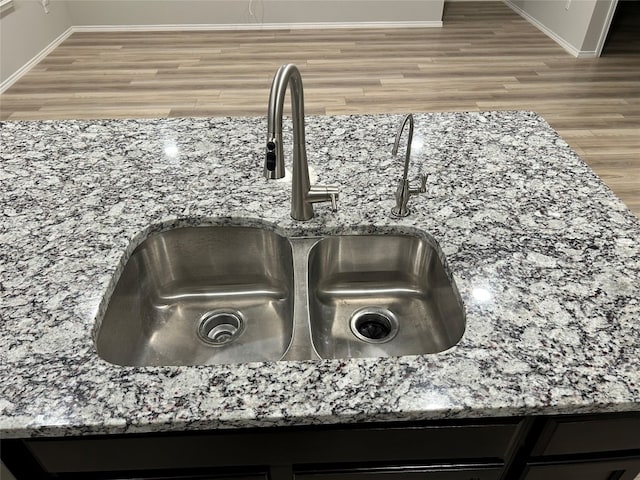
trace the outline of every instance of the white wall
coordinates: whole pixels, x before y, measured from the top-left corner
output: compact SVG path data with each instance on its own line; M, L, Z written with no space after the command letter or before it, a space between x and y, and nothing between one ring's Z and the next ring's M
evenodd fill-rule
M49 7L50 14L46 14L37 0L13 0L13 8L4 11L0 18L0 83L3 83L51 45L71 27L71 19L65 0L53 0Z
M597 51L598 56L604 44L604 41L610 27L613 14L618 3L613 0L598 0L588 29L582 47L582 51Z
M101 0L97 1L77 0L68 0L73 24L77 26L108 25L157 25L198 24L221 25L256 23L275 24L323 23L328 22L334 23L389 22L441 22L444 0L252 0L168 0Z
M531 21L573 54L577 56L594 56L601 36L608 28L607 16L614 0L508 0L507 4Z

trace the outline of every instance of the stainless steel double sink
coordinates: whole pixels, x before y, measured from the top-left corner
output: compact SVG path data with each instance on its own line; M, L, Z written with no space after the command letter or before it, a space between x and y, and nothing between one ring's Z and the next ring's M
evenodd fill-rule
M403 234L333 236L321 238L286 238L266 229L247 227L214 226L180 228L152 235L139 245L127 262L97 328L96 343L98 355L109 362L127 366L220 364L265 361L395 356L436 353L454 346L462 337L465 327L464 310L452 280L448 276L437 247L424 238Z

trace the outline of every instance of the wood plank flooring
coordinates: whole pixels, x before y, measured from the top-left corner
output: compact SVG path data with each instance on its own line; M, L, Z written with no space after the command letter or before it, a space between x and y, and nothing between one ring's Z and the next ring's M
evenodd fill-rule
M265 115L272 74L281 63L296 62L304 78L306 111L310 114L393 113L437 111L472 111L502 109L535 110L543 116L636 214L640 217L640 54L638 28L622 29L599 59L576 59L500 2L446 3L443 28L194 32L75 33L0 97L0 118L13 120Z

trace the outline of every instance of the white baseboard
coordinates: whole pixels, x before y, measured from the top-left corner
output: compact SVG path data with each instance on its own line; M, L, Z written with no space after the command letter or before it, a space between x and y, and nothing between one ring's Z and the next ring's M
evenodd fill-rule
M516 5L510 0L504 0L504 3L521 16L557 43L570 54L577 58L589 58L598 56L598 51L584 51L580 50L565 40L529 14Z
M582 50L578 52L576 56L578 58L595 58L600 56L600 55L597 50L588 51Z
M317 29L372 29L377 28L381 29L388 28L434 28L443 26L443 21L397 21L395 22L330 22L308 23L255 23L233 24L191 24L147 25L88 25L72 27L74 32L117 32L138 31L142 32L175 31L227 31L250 30L272 30Z
M0 94L4 93L9 88L24 75L35 66L58 46L74 32L74 27L70 27L28 62L1 83L0 84Z

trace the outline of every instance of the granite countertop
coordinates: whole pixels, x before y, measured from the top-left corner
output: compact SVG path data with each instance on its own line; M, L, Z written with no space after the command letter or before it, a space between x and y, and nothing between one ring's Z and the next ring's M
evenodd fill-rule
M477 417L640 410L640 222L538 115L527 112L416 114L416 137L423 146L414 148L410 177L429 172L428 192L410 199L414 214L400 221L389 216L403 159L390 154L400 115L307 117L307 154L320 182L340 185L339 211L333 214L326 203L315 206L316 216L308 222L296 222L289 217L290 185L261 178L266 126L264 118L1 122L1 203L0 434L4 437L48 436ZM127 256L150 232L178 225L261 225L288 236L381 231L429 232L442 248L463 301L467 318L466 332L457 346L438 354L392 358L328 360L179 367L120 367L98 358L93 340L95 322Z

